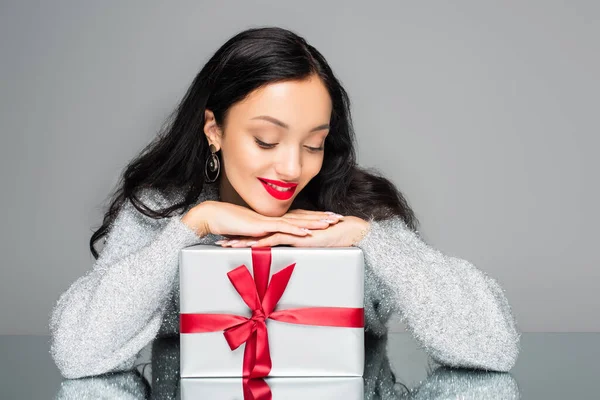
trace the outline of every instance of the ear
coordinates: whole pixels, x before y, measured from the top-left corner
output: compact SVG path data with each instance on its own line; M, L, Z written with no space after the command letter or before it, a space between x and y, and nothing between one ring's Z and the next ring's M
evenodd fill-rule
M205 115L204 132L208 140L209 145L212 144L217 148L217 151L221 149L221 131L214 117L214 113L210 110L206 109L205 111Z

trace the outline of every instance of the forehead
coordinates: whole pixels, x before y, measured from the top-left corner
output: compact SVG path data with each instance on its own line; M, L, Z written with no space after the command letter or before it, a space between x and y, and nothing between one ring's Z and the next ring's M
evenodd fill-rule
M282 120L292 125L302 125L307 122L311 125L329 122L331 111L331 101L329 93L321 80L315 77L309 79L277 82L269 84L253 91L243 100L232 106L230 111L232 116L248 119L266 114ZM253 121L259 123L261 121Z

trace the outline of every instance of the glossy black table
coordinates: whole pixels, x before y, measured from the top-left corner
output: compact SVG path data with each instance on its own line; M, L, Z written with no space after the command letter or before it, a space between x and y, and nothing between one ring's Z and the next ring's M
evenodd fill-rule
M600 354L600 333L522 333L522 352L515 367L509 373L489 372L480 370L447 368L434 363L417 344L409 333L389 333L383 338L366 338L366 351L365 374L361 382L364 392L364 399L556 399L600 399L599 383L600 373L598 362ZM70 380L63 379L49 355L49 336L0 336L0 399L147 399L168 399L181 397L181 381L179 377L179 341L178 337L156 340L143 349L134 368L127 372ZM295 386L302 393L302 385L310 386L314 397L314 384L305 382ZM239 395L234 397L218 396L213 398L242 399L241 390Z

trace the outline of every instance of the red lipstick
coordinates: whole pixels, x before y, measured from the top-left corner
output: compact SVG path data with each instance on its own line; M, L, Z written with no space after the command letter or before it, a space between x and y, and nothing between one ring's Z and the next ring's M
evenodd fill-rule
M296 183L288 183L276 180L272 180L263 178L258 178L261 182L268 193L275 198L279 200L286 200L290 199L293 195L296 189L297 185ZM270 183L279 187L284 188L289 188L288 190L282 191L278 190L266 183Z

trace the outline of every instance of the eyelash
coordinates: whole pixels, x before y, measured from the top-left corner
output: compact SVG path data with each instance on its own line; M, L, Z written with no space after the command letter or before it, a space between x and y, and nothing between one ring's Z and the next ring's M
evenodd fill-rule
M255 138L256 143L262 148L267 149L271 149L275 147L275 144L268 144L261 141ZM307 146L308 149L313 152L318 152L323 150L325 148L323 147L316 148L312 147L309 147Z

